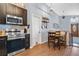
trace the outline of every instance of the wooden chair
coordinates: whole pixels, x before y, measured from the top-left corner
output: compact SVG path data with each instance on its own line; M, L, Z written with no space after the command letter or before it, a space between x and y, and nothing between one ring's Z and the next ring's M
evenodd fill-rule
M50 44L54 45L55 33L56 32L48 32L48 46L50 49Z
M59 48L60 50L60 31L56 31L55 36L55 45L54 46Z
M66 46L66 44L67 32L63 32L63 35L60 41L61 46L67 47Z

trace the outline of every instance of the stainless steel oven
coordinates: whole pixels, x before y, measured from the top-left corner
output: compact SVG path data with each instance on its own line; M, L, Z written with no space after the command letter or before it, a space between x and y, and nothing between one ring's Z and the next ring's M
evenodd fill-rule
M23 18L21 17L19 17L11 15L6 15L6 23L9 24L17 24L22 25L23 23Z

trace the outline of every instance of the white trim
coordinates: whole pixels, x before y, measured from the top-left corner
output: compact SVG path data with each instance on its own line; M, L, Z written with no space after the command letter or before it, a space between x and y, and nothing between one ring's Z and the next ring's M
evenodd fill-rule
M49 41L46 41L42 42L38 43L38 44L42 44L47 42ZM32 48L37 45L35 44L29 47Z
M47 42L49 41L44 41L39 44L42 44Z
M36 44L32 44L34 45L30 46L30 48L34 48L32 47L36 46Z
M35 46L30 46L30 48L33 48Z
M18 53L25 51L25 48L19 50L8 54L8 56L12 56Z

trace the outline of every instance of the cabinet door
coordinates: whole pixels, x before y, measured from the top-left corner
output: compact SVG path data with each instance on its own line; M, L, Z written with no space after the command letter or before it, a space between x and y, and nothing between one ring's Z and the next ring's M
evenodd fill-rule
M30 34L26 34L25 37L26 37L25 40L25 46L26 50L28 48L30 48Z
M10 53L21 49L25 48L24 41L25 43L24 39L14 39L16 40L11 40L7 42L7 52Z
M23 16L23 12L24 12L22 8L16 7L15 13L16 11L16 16L24 17Z
M2 16L6 15L7 7L6 8L6 3L0 3L0 16Z
M0 24L6 24L6 19L4 17L0 17Z
M6 3L0 3L0 24L5 24L6 22L6 18L5 20L6 16L5 18L6 14Z
M26 26L27 26L27 10L24 10L23 17L23 25Z
M6 43L7 37L3 36L5 37L0 37L0 56L6 56L7 54Z
M11 4L7 4L7 14L13 15L17 14L15 12L16 9L15 6Z

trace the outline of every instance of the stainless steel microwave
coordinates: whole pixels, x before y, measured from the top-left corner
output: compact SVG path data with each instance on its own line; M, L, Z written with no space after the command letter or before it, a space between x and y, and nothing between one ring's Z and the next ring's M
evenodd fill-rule
M21 17L19 17L11 15L6 15L6 23L9 24L17 24L22 25L23 23L23 18Z

